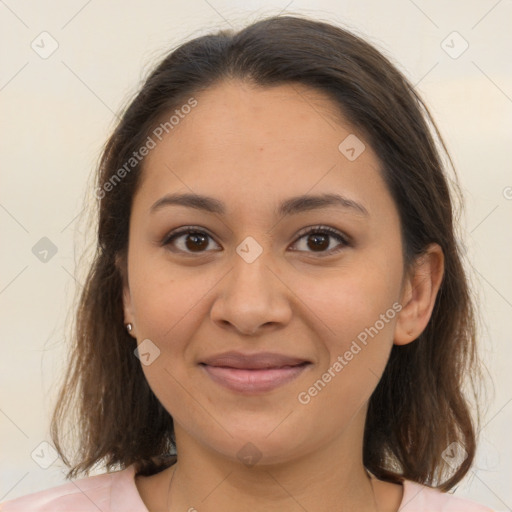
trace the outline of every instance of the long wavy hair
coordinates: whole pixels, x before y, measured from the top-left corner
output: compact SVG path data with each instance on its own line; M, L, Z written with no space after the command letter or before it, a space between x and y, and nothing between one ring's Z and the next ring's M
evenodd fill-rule
M137 342L125 331L122 298L124 270L118 263L126 258L132 199L140 183L144 160L133 164L119 179L120 171L145 142L160 121L199 92L226 79L237 79L268 88L282 84L302 84L325 94L337 105L344 118L361 132L378 156L385 181L399 210L406 268L433 242L440 244L445 256L445 273L428 326L413 343L393 347L382 377L370 399L364 434L363 461L368 470L383 481L400 482L403 478L449 491L468 471L474 459L479 414L471 415L479 394L473 385L464 391L466 383L476 383L481 373L475 342L475 311L456 230L455 194L463 206L450 156L428 109L411 84L386 56L357 35L328 23L298 16L273 16L258 21L237 32L229 30L198 37L174 49L156 66L126 109L105 146L96 176L97 236L94 255L74 318L71 354L51 420L50 433L56 449L69 470L66 478L74 478L99 464L108 471L136 464L138 474L149 475L162 471L177 459L173 420L150 389L134 351ZM468 455L456 469L444 462L443 451L457 441ZM67 459L63 442L67 430L76 433L73 460ZM453 170L453 181L446 171Z

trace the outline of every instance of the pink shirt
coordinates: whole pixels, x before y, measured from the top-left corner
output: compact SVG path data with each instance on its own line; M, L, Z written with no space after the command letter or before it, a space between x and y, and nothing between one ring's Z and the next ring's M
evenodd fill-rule
M139 494L134 479L136 466L132 465L123 470L79 479L45 490L26 495L0 504L0 512L149 512ZM419 484L405 479L403 484L404 492L399 512L493 512L490 508L478 504Z

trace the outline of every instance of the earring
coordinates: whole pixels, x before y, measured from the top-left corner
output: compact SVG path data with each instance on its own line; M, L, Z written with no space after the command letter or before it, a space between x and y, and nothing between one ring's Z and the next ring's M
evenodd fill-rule
M131 333L133 327L131 323L127 323L129 324L126 324L126 328L129 334L130 333Z

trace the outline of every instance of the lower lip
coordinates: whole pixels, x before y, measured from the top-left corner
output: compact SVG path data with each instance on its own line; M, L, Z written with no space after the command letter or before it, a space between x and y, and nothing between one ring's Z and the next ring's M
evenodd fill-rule
M251 370L212 366L201 364L203 368L214 381L233 391L248 394L255 394L270 391L291 381L298 377L310 364L288 367L268 369L255 369Z

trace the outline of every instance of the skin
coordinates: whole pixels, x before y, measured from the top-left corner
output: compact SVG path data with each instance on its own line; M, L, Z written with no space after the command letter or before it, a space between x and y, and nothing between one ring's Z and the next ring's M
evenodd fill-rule
M150 152L145 162L143 180L133 200L127 262L119 262L125 276L124 299L125 321L133 324L132 334L140 343L147 338L159 348L161 354L143 370L152 390L174 420L179 460L175 465L152 477L136 477L137 489L150 512L188 510L193 507L201 511L320 511L331 510L397 511L402 497L402 486L369 479L362 462L362 443L367 403L385 367L392 346L410 343L426 328L444 272L441 247L433 243L411 269L404 268L398 211L379 171L379 160L361 135L336 113L336 106L320 93L295 84L266 88L228 80L195 96L199 104ZM204 358L226 350L269 351L301 357L314 363L295 380L264 394L252 396L238 394L214 383L198 364ZM365 329L372 325L396 303L402 308L307 405L298 402L298 394L308 390ZM368 216L350 208L328 207L277 218L274 211L279 203L293 195L337 192L365 206ZM192 193L212 196L226 204L225 216L176 205L150 213L151 206L167 193ZM330 236L319 250L309 236L298 235L303 228L327 225L350 237L349 246ZM209 235L202 246L185 234L166 247L161 243L167 234L185 226L199 227ZM349 134L355 134L367 147L358 158L351 162L337 148ZM262 253L250 264L235 250L249 235L261 246ZM236 454L250 441L260 457L255 466L246 466ZM176 470L170 494L169 481Z

